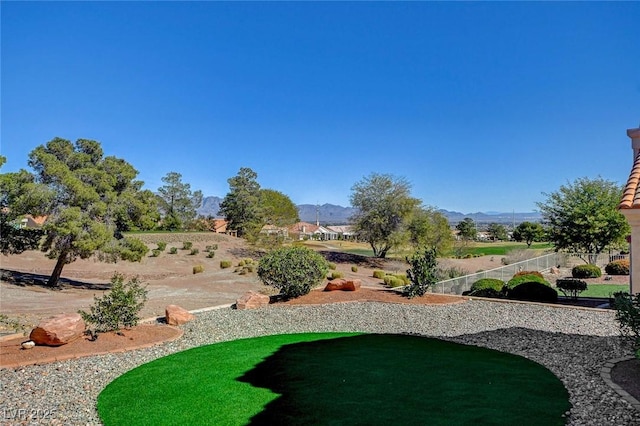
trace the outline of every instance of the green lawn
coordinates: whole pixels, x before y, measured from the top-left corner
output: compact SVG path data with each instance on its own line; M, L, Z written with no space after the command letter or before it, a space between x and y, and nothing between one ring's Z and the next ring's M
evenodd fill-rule
M494 243L474 243L470 246L464 249L464 254L481 255L506 255L510 252L516 250L546 250L552 248L551 243L532 243L531 247L527 247L526 243L502 242L496 242Z
M616 292L624 291L629 292L630 288L628 284L589 284L586 290L579 294L579 297L598 297L607 298L611 295ZM561 291L558 293L562 295Z
M343 425L413 425L490 424L565 425L563 414L570 408L567 391L557 377L544 367L525 358L492 350L417 336L369 334L323 333L278 335L232 341L196 348L159 359L129 371L109 384L98 397L98 410L104 425L185 425L189 424L234 425L301 425L320 424Z

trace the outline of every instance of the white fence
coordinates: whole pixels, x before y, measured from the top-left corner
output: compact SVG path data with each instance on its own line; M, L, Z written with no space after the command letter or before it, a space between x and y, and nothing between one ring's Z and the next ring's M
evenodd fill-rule
M476 281L483 278L494 278L506 281L512 278L514 274L520 271L543 271L548 270L552 267L557 266L564 262L563 255L559 253L553 253L519 262L518 262L501 267L477 273L438 282L432 288L432 292L444 294L461 294L465 291L470 290L472 284Z
M514 274L520 271L537 271L544 272L555 266L572 267L579 264L584 264L588 260L597 265L603 269L610 262L615 260L628 259L628 255L613 254L602 253L597 255L591 254L580 254L553 253L523 261L501 267L473 274L437 282L432 289L432 293L451 294L461 294L465 291L470 290L472 284L476 281L483 278L495 278L503 281L507 281L512 278Z

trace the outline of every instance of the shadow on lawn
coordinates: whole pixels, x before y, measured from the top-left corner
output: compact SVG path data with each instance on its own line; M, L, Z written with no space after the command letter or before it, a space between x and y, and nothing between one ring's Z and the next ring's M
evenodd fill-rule
M51 290L60 290L72 288L78 289L97 290L107 290L111 288L111 283L106 284L86 282L64 278L60 278L56 287L51 287L47 285L47 282L50 277L49 275L38 274L4 269L0 269L0 275L3 281L17 286L26 287L32 286L45 288Z
M250 425L363 424L423 424L427 420L430 425L469 424L474 421L492 421L496 424L507 424L533 418L539 419L543 425L564 424L563 413L569 408L567 391L559 380L543 367L526 359L496 351L435 339L408 335L366 334L285 345L236 380L270 390L280 395L250 420ZM529 396L533 388L545 388L544 399ZM531 406L523 407L519 401L526 394ZM468 411L459 408L467 404ZM487 404L487 399L495 402Z

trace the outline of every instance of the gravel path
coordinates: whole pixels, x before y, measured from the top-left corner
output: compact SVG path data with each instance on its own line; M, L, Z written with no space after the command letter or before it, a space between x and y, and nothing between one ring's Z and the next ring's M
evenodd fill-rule
M123 373L141 364L166 355L200 345L246 337L293 332L338 331L357 331L383 333L407 333L442 337L453 341L488 347L524 356L545 365L561 379L569 391L572 405L569 415L569 425L640 425L640 413L608 387L600 377L600 368L609 359L630 355L631 351L620 339L613 312L594 311L521 304L509 304L474 300L462 304L425 306L375 303L347 303L317 306L276 306L250 311L239 311L226 308L198 314L197 320L184 326L185 336L177 341L152 348L125 353L112 354L36 366L0 370L0 424L48 424L89 425L100 424L95 408L96 395L111 381Z

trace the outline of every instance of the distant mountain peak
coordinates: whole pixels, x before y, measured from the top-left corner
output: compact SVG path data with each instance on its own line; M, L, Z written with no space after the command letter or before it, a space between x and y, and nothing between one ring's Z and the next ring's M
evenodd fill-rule
M321 204L303 204L297 205L300 220L305 222L314 223L318 220L322 225L341 225L348 224L352 216L357 212L353 207L345 207L329 203ZM540 212L526 212L522 213L514 212L501 212L493 211L470 213L464 213L439 209L438 212L442 213L449 221L453 225L468 217L479 223L520 223L524 221L530 221L534 222L542 220ZM196 210L198 214L204 216L220 217L219 212L220 204L223 199L216 196L209 196L203 198L202 206Z

